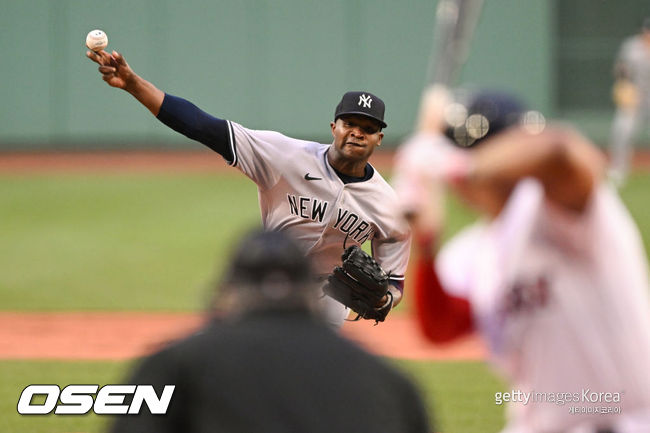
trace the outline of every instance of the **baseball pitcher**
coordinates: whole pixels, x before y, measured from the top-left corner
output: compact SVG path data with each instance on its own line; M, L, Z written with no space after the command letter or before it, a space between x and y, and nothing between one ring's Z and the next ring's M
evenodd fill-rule
M348 315L351 306L361 318L383 321L391 308L400 302L410 246L410 231L390 206L396 199L394 191L368 161L375 148L380 145L383 137L385 107L382 100L369 92L347 92L336 108L333 121L330 125L333 143L325 144L291 138L277 132L252 130L234 122L213 117L186 100L166 93L134 73L120 53L89 50L85 55L98 64L102 77L110 86L123 89L132 95L165 125L209 147L257 184L262 221L265 229L287 232L298 240L311 258L324 285L323 308L331 325L340 326ZM372 247L372 258L357 247L370 240Z

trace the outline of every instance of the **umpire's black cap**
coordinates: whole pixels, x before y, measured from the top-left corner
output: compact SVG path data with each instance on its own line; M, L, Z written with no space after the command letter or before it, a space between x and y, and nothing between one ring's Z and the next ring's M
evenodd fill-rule
M379 122L382 128L388 127L384 120L385 104L381 99L372 93L359 91L351 91L344 94L341 100L335 110L334 118L335 122L340 116L353 114L366 116Z
M224 282L231 284L259 285L269 278L279 277L283 280L295 285L309 282L313 279L311 264L305 253L290 236L285 233L274 231L255 230L243 239L235 251L230 268L227 272Z

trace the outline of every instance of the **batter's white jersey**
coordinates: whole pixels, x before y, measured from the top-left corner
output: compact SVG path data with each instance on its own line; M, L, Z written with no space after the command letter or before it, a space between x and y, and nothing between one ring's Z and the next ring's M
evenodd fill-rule
M526 432L593 431L595 425L611 425L616 432L650 432L650 312L647 262L636 226L615 192L607 186L600 186L595 192L585 213L580 215L570 214L557 208L545 200L543 188L537 180L527 179L519 183L499 217L490 223L478 223L458 235L442 250L436 266L443 286L448 292L470 299L476 325L488 343L493 360L509 380L513 389L528 393L529 400L509 404L507 432Z
M312 259L317 273L322 276L330 274L336 265L340 265L344 247L371 241L372 255L386 272L391 273L394 280L403 280L410 249L410 233L407 224L400 219L394 209L396 198L394 191L375 169L370 179L360 182L344 183L327 161L327 151L330 145L294 139L273 131L250 130L234 122L228 122L230 133L230 142L234 157L231 163L257 184L262 220L265 229L286 231L301 243ZM327 305L329 321L340 326L349 312L344 306L328 297L323 300Z

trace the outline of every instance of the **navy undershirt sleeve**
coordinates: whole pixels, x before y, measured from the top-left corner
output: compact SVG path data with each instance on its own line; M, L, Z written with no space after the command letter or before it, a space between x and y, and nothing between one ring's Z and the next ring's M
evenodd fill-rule
M164 99L157 117L161 122L176 131L184 135L205 145L221 155L227 161L231 163L234 157L230 141L230 135L227 121L212 116L185 99L171 95L165 94Z

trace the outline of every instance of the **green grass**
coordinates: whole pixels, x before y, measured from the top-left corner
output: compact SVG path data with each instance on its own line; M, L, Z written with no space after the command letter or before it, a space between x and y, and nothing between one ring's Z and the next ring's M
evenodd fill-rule
M0 304L4 310L42 311L80 310L160 310L182 311L200 309L214 283L221 274L231 246L245 230L260 223L256 189L253 183L242 175L196 174L170 175L156 174L52 175L34 176L0 176L0 240ZM452 199L450 206L453 216L449 221L452 233L474 217Z
M158 310L185 311L198 309L203 305L212 285L222 271L231 246L245 230L260 223L256 188L250 180L237 174L132 174L62 175L52 174L36 176L1 175L0 183L0 304L4 310L56 311L61 310ZM622 196L640 227L647 250L650 243L650 174L636 174L622 191ZM446 238L476 217L453 198L449 203Z
M439 362L398 360L394 363L406 373L419 388L427 406L428 411L437 430L442 432L481 433L500 431L504 424L504 407L495 405L495 392L505 391L505 384L493 374L485 363L472 361Z
M79 309L106 310L194 310L202 304L210 285L221 270L230 247L244 229L260 223L255 186L241 176L197 175L145 175L51 176L31 177L0 177L0 240L0 303L5 310L75 310Z
M494 393L504 389L503 384L491 374L482 362L430 362L394 361L395 365L407 373L419 388L438 431L446 432L481 433L498 431L503 426L503 407L494 404ZM111 417L91 414L79 416L46 415L24 416L17 414L16 407L21 392L28 384L56 384L62 387L69 384L97 384L101 386L111 383L123 383L128 374L130 363L122 362L58 362L36 361L0 361L0 431L8 433L52 433L75 432L97 433L105 431Z

